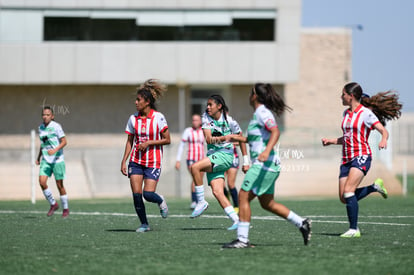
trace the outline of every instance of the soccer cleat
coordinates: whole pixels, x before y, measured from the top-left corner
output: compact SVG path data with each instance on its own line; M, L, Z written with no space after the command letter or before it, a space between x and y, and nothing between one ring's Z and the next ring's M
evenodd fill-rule
M384 188L383 180L381 178L377 178L374 182L374 185L377 190L382 196L385 199L387 199L388 195L388 193L385 187Z
M63 209L62 216L62 218L67 218L69 215L69 209Z
M236 223L232 223L234 224L226 229L230 231L233 230L237 230L238 226L238 222L234 222Z
M160 209L160 213L162 218L167 218L168 214L168 207L165 200L163 196L161 195L160 197L163 199L162 203L159 205Z
M239 207L234 207L234 211L236 212L237 215L239 212Z
M197 204L197 202L193 201L192 202L190 206L190 209L194 210Z
M51 205L49 210L47 214L47 216L51 216L53 215L55 211L59 209L59 206L57 202L53 205Z
M303 219L302 225L299 229L302 234L304 241L304 245L307 245L311 238L311 220L307 218L304 221Z
M251 245L250 242L245 242L241 241L238 239L235 240L229 243L223 245L222 248L248 248L255 247Z
M361 237L361 234L359 229L349 229L349 230L341 235L340 236L340 237L345 238L357 238Z
M195 218L199 216L207 209L209 205L208 202L204 200L205 201L199 202L198 202L195 208L190 217L191 218Z
M142 233L147 232L151 230L149 226L150 225L144 224L143 224L135 231L138 233Z

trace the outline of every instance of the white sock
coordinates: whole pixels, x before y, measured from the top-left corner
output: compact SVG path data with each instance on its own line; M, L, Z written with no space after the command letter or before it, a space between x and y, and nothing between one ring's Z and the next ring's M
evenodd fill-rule
M202 185L200 186L195 186L195 190L197 198L197 200L200 204L200 202L204 202L205 198L204 197L204 186Z
M68 209L68 197L67 195L64 195L60 196L61 204L62 202L63 209Z
M250 225L250 222L239 222L237 232L237 236L240 241L247 243L249 241L248 237Z
M288 216L287 219L290 222L298 228L300 228L302 225L302 223L304 219L292 211L290 211Z
M46 189L45 190L44 188L43 193L46 199L50 204L50 205L54 205L56 202L54 198L52 193L49 188Z
M229 206L225 208L224 209L225 213L232 219L234 223L238 222L239 220L239 218L233 207L234 206Z

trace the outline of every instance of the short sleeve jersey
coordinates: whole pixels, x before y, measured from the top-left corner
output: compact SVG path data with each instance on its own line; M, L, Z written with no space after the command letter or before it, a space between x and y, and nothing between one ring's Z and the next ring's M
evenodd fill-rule
M373 128L379 121L373 112L369 109L360 104L352 113L349 109L344 111L344 117L342 122L341 127L343 131L343 142L342 159L342 163L346 163L350 161L359 156L368 155L372 154L368 141L370 133Z
M187 160L197 161L201 160L204 156L204 137L203 132L201 127L197 129L191 128L193 127L189 127L184 130L181 141L184 142L188 143L188 147Z
M223 114L221 114L220 118L217 120L214 119L205 112L202 117L202 129L207 129L211 130L211 133L213 137L225 136L231 134L238 134L241 132L240 127L236 120L234 120L231 116L227 116L227 120L225 119ZM233 154L233 146L232 142L222 142L218 143L212 144L207 144L207 150L208 148L207 156L219 151L230 154Z
M127 123L125 131L128 135L133 135L134 139L133 146L130 157L130 162L134 162L149 168L161 168L161 164L163 153L163 146L157 145L151 145L147 147L145 151L138 150L138 145L149 140L161 140L161 133L168 129L167 122L163 114L152 109L146 118L142 118L139 112L131 115Z
M49 155L47 151L56 148L60 143L61 138L65 137L65 134L60 124L52 120L47 126L43 123L39 126L38 131L41 144L39 145L41 146L42 158L48 163L52 164L62 162L64 161L63 149L60 150L53 155Z
M271 134L270 130L273 128L278 127L276 121L272 112L263 105L260 105L255 111L252 119L249 123L247 133L247 138L249 145L252 164L259 165L265 169L269 168L272 163L278 165L280 164L280 160L276 152L272 149L266 162L261 162L257 159L260 154L264 151L269 141Z

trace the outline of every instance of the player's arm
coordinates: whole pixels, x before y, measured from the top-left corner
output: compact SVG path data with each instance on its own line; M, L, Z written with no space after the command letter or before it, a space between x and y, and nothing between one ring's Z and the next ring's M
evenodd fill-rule
M377 130L381 135L382 136L381 141L380 141L378 146L380 150L382 149L386 149L387 147L387 142L389 135L389 134L385 127L380 123L377 123L373 125L373 128Z
M264 151L258 156L258 160L263 162L267 160L269 156L271 151L278 141L280 136L280 132L278 128L279 127L273 127L269 129L267 130L269 130L271 134L268 142Z
M242 153L242 161L243 161L242 166L242 170L245 174L246 173L250 166L250 161L249 157L247 153L246 143L242 141L239 141L239 145ZM242 131L241 133L240 131L239 136L243 137L242 135Z
M212 136L211 129L204 128L203 131L206 143L209 144L213 144L220 143L226 141L226 137L228 136Z
M331 139L326 138L322 138L322 142L323 146L336 145L342 145L343 143L343 135L342 137Z
M182 139L180 142L177 153L176 160L175 169L178 170L180 169L180 166L181 156L186 142Z
M39 151L36 161L36 165L39 165L40 163L40 162L42 155L42 150L40 146Z
M60 143L59 144L56 148L48 150L48 154L50 155L54 155L56 153L60 150L64 148L67 144L67 141L65 136L59 139Z
M125 146L124 154L121 163L121 173L126 176L127 176L127 171L126 162L129 155L132 149L134 137L134 135L130 134L128 134L127 140Z

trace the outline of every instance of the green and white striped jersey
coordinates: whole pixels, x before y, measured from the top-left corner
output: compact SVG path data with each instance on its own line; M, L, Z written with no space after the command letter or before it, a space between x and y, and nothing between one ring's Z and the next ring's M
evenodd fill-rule
M219 120L215 120L205 112L202 117L202 129L210 129L213 137L224 136L232 134L239 134L241 131L240 127L236 120L234 120L231 116L227 115L227 121L222 113ZM233 154L234 149L233 148L233 142L221 142L219 143L211 144L207 144L207 148L208 150L207 155L210 155L214 153L219 151L224 152L229 154Z
M63 149L59 150L55 155L49 155L47 151L56 148L60 143L60 139L65 136L64 132L60 124L52 120L46 127L43 123L39 126L38 132L39 130L39 136L41 144L41 148L43 160L49 163L58 163L64 161Z
M270 167L271 163L278 165L280 164L280 160L277 154L274 149L270 152L268 160L265 162L261 162L257 159L260 154L264 151L269 141L271 133L269 130L277 126L273 113L263 105L260 105L255 111L252 119L249 123L247 133L247 139L249 144L250 156L252 164L257 164L266 167Z

